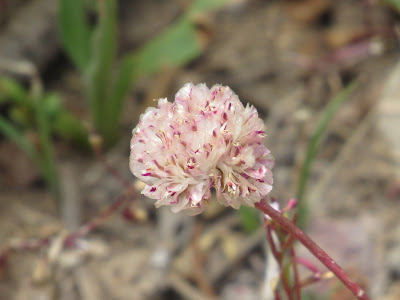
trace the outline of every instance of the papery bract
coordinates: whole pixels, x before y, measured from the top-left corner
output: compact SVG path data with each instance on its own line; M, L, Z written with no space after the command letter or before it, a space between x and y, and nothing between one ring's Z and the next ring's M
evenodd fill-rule
M211 197L211 188L216 189L217 199L221 204L238 209L242 204L252 206L271 191L273 181L272 174L273 160L270 156L270 152L262 143L265 136L264 122L259 118L256 109L252 106L243 106L238 97L229 87L215 85L210 89L204 84L187 84L176 94L174 104L162 98L158 102L158 108L148 108L141 117L138 125L132 132L130 166L132 173L147 184L142 193L148 197L157 200L155 206L169 205L174 213L183 210L190 214L198 214L204 210Z

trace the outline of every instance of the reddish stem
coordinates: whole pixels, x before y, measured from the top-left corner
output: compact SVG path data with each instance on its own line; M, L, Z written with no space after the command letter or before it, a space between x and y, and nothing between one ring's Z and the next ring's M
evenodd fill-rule
M266 235L269 246L270 244L270 249L273 255L278 262L280 262L280 255L278 251L274 242L271 230L271 227L267 225L266 230Z
M64 244L68 247L73 247L77 239L86 235L97 228L109 217L125 203L129 197L127 194L122 194L109 206L96 217L80 227L79 229L69 234L66 238Z
M309 276L311 277L306 278L304 281L299 283L299 287L302 288L306 287L319 281L323 278L321 277Z
M268 221L266 224L266 233L267 240L270 246L270 249L278 264L281 271L281 280L284 291L285 290L287 297L289 300L293 300L292 295L291 289L287 278L284 271L283 264L283 254L282 250L278 251L273 238L272 232L272 228L271 227L275 224L268 224Z
M281 299L278 289L275 289L275 294L274 292L275 296L275 300L281 300Z
M312 273L321 275L322 273L312 262L305 258L301 257L296 257L293 259L297 262L296 263L300 264L312 272Z
M292 262L294 278L294 287L296 298L297 300L301 300L301 291L299 275L298 271L298 267L297 263L295 259L296 255L294 247L292 246L290 249L290 253L292 257Z
M80 227L79 229L69 234L64 241L64 246L69 247L74 247L77 239L86 235L97 228L109 217L122 206L131 198L136 196L136 191L129 182L125 180L117 170L113 166L108 163L98 148L94 147L94 151L98 158L105 167L119 182L126 187L125 193L121 195L109 206L96 217ZM0 252L0 271L5 268L9 255L18 250L32 250L47 246L51 243L50 237L45 237L45 238L34 240L27 239L15 244L9 246Z
M101 150L101 149L94 147L93 149L96 156L100 161L109 173L118 181L129 190L131 187L131 183L124 179L119 171L108 162L105 158Z
M284 229L289 233L295 236L314 256L318 259L342 281L345 286L360 300L370 300L370 299L359 285L350 279L349 275L323 250L309 237L300 229L296 225L286 218L279 212L272 207L267 203L266 198L257 203L254 206L263 212L263 213L267 215L280 225Z

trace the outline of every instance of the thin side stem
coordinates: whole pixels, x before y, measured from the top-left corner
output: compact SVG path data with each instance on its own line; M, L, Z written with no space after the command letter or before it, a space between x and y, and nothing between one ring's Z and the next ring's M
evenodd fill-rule
M132 188L130 182L124 179L120 172L107 161L103 154L101 147L93 147L93 150L97 158L103 165L108 172L128 190Z
M295 259L296 255L294 247L292 246L290 250L290 253L292 257L292 263L294 279L295 284L294 288L296 297L297 300L301 300L301 291L299 275L298 270L298 265Z
M87 223L83 225L76 231L71 233L67 236L64 243L68 246L74 245L75 241L79 238L86 235L97 228L116 211L125 204L128 199L133 196L132 193L133 189L121 195L109 206L103 211L95 218L91 220Z
M263 212L263 213L267 215L280 225L284 229L289 233L295 236L314 256L318 259L330 270L336 275L338 279L342 281L345 286L360 300L370 300L370 299L359 285L350 279L349 275L323 250L309 237L300 229L292 222L286 218L279 212L272 207L267 203L266 198L257 203L254 206Z
M267 240L270 246L270 249L273 255L278 262L280 261L280 256L279 252L278 252L275 244L273 238L270 226L267 226L266 228Z
M289 269L284 268L283 264L284 263L280 262L280 266L282 274L281 275L281 280L283 288L287 294L288 300L294 300L293 297L292 289L291 289L289 281L289 275L288 277L289 271Z
M279 295L278 289L275 289L275 300L281 300L280 293Z
M279 266L281 273L281 281L283 288L284 289L288 299L293 300L291 289L288 280L286 275L285 277L285 271L283 267L283 252L278 250L275 244L273 234L271 227L274 224L267 224L266 227L266 233L267 240L270 246L270 250L275 258ZM279 248L282 249L282 247Z
M301 290L299 274L298 265L296 259L296 252L294 246L294 241L292 241L291 244L290 250L290 254L292 258L292 266L294 278L294 287L296 298L297 300L301 300ZM295 224L296 224L297 218L296 212L292 218L292 222ZM295 239L293 235L289 235L292 237Z
M77 239L82 237L86 235L92 231L96 229L109 217L117 210L126 203L127 200L132 197L135 197L135 192L132 188L119 197L109 206L96 217L80 227L79 229L67 235L64 241L64 245L67 247L73 247ZM8 258L11 254L17 251L29 250L33 250L48 246L51 244L51 237L46 237L41 239L27 239L17 243L14 243L6 248L0 252L0 272L6 266Z

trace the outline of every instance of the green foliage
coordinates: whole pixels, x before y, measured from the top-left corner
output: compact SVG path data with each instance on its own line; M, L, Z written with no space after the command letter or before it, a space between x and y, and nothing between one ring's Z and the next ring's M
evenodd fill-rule
M0 77L0 103L4 103L4 102L9 100L10 99L15 102L19 104L28 103L26 102L27 98L27 92L19 83L14 80L4 77Z
M308 209L307 204L304 198L306 192L307 184L309 180L312 165L314 161L328 125L333 116L346 99L347 100L356 87L356 83L352 83L345 88L335 97L330 101L322 113L322 115L309 141L303 164L300 173L297 192L298 208L297 212L298 214L298 224L300 227L304 227L306 223L308 214Z
M211 11L216 10L232 1L233 0L194 0L191 6L188 11L188 16L192 16L195 14L202 14L207 13Z
M44 112L50 123L51 128L51 132L57 136L78 146L84 150L89 150L90 146L88 140L88 133L80 120L63 107L62 101L60 97L57 93L48 93L43 96L42 100L42 104Z
M18 145L33 161L41 171L48 185L58 200L60 197L60 190L56 171L55 167L54 156L52 151L48 112L53 110L49 107L45 105L43 97L36 97L31 93L24 90L24 88L15 81L7 78L0 78L0 98L3 103L8 99L11 101L13 111L17 121L21 127L25 127L31 125L37 129L39 139L39 145L37 149L25 135L23 129L21 129L12 122L1 116L0 117L0 131L7 137Z
M230 1L228 0L195 0L187 12L145 45L138 50L126 56L121 63L121 71L115 85L115 94L122 94L139 75L150 75L166 66L182 66L197 57L202 53L203 49L196 31L192 18L193 14L201 14L208 13L219 8Z
M80 71L84 74L86 81L86 93L90 107L91 118L95 128L103 138L106 146L112 145L118 137L118 129L124 100L132 85L139 75L150 75L167 66L180 66L188 62L201 54L203 49L191 18L195 14L207 13L220 7L230 0L196 0L184 14L152 40L133 53L129 54L117 64L115 57L117 45L117 2L113 0L100 0L96 3L98 22L94 27L94 31L91 36L91 28L87 25L85 4L85 0L60 0L60 29L62 38L66 51ZM113 72L115 65L119 65L118 70ZM90 35L92 40L89 47L88 43Z
M63 107L62 102L58 94L54 93L48 93L39 95L40 101L39 101L44 113L50 124L51 133L73 143L78 145L83 149L89 149L87 130L83 126L79 119L72 114ZM18 82L10 78L4 77L0 77L0 103L7 103L10 105L9 114L11 123L16 124L21 131L37 127L37 114L36 107L39 105L37 100L30 91L26 89Z
M41 172L51 190L57 199L61 199L60 190L51 138L53 133L64 138L77 142L84 146L88 147L88 142L87 133L78 119L77 119L62 107L61 101L57 94L52 93L35 95L33 92L26 89L16 81L9 78L0 77L0 103L9 105L9 120L0 115L0 132L5 136L17 144L34 163ZM27 138L26 131L34 129L37 134L38 143L34 144Z
M110 109L111 119L116 125L122 108L124 99L132 84L140 75L150 75L166 66L180 66L190 61L201 54L202 48L196 34L194 26L187 18L181 18L171 25L152 40L137 51L129 55L123 59L120 65L120 70L113 85L112 94L113 101L110 106Z
M311 292L306 291L302 291L301 295L301 299L304 300L326 300L330 299L328 295L321 295L315 294Z
M98 10L99 20L94 33L91 48L91 57L88 68L86 73L87 93L88 100L90 105L90 109L94 125L103 138L106 146L113 144L116 140L118 136L117 132L110 129L114 128L110 122L111 116L108 107L113 100L110 97L110 88L112 80L112 71L115 58L117 43L116 37L117 29L117 21L116 0L103 0L98 2Z
M239 210L239 212L240 222L245 231L249 233L253 233L259 228L260 224L259 211L256 209L251 207L241 206Z
M400 0L385 0L383 1L392 6L400 13Z
M14 142L20 147L22 151L24 151L29 158L36 164L40 163L39 162L39 157L38 159L36 150L27 138L22 134L20 130L9 121L2 116L0 114L0 132Z
M66 51L76 66L82 71L86 69L90 56L90 43L91 29L88 24L86 17L86 11L85 2L81 0L59 0L59 24L61 40L64 46Z
M34 105L35 120L39 137L39 144L38 155L40 158L40 164L39 166L52 192L60 202L61 200L61 195L58 177L56 169L55 156L54 156L51 138L50 120L45 102L46 98L42 97L33 99Z
M193 23L186 18L182 17L139 50L127 57L124 63L132 66L134 71L133 75L146 74L146 75L151 74L165 66L178 66L186 63L201 54L202 48L198 39Z

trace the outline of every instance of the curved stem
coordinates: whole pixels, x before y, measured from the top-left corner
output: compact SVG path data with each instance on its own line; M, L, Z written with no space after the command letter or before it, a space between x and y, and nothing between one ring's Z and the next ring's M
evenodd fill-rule
M259 203L255 203L255 207L270 217L276 222L284 229L295 237L318 259L331 271L336 275L338 279L342 281L345 286L360 300L370 300L370 299L359 285L350 279L349 275L323 250L309 237L300 229L296 225L286 218L278 211L276 210L267 203L266 199L262 199Z
M290 249L290 254L292 258L292 263L294 279L295 284L294 289L296 297L296 300L301 300L301 289L299 276L298 269L298 265L295 259L296 255L294 248L294 246L293 245Z

